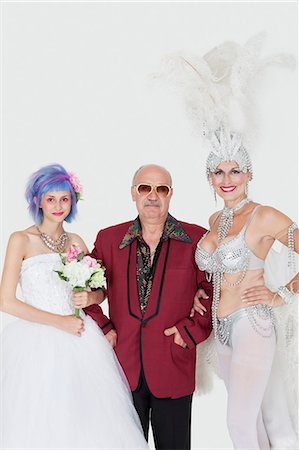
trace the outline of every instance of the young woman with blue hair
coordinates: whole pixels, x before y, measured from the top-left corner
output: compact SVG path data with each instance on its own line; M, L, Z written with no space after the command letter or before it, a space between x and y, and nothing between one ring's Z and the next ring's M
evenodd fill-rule
M142 432L138 417L133 405L125 377L110 345L94 321L82 311L79 318L74 315L74 301L71 286L60 278L54 269L60 261L60 253L66 252L74 243L86 253L88 249L79 235L64 231L63 222L71 222L77 214L77 203L82 191L79 181L74 174L67 172L59 163L40 168L31 176L27 185L26 194L30 212L35 224L24 230L13 233L9 239L0 292L1 310L22 319L12 323L5 328L2 338L2 366L1 377L2 397L1 420L1 448L52 449L56 448L139 449L148 448ZM98 289L92 299L98 304L103 300L103 293ZM24 301L19 300L16 295L18 281L22 289Z

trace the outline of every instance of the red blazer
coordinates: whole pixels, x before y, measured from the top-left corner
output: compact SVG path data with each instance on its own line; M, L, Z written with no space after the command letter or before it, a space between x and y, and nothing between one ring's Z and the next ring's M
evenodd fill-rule
M210 308L212 296L211 286L206 280L204 272L199 271L194 260L194 255L197 242L206 230L196 225L180 222L185 232L191 239L191 243L169 238L163 242L157 264L150 296L144 316L142 317L139 304L136 274L136 239L123 249L118 249L122 240L132 222L126 222L100 231L97 236L92 254L96 258L102 260L106 270L110 320L105 316L97 304L84 309L98 324L105 333L115 327L118 337L115 351L127 377L132 391L137 389L142 361L146 380L152 394L159 398L166 397L177 398L191 394L195 387L196 344L206 340L212 329ZM208 311L203 317L197 313L191 320L189 317L195 293L199 287L203 287L210 298L205 301ZM175 325L188 347L184 349L173 342L174 336L164 336L164 330Z

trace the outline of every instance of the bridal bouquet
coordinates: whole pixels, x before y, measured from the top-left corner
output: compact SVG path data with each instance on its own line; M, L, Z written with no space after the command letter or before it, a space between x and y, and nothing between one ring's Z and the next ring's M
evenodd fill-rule
M78 245L74 244L70 248L67 253L60 253L61 262L54 270L59 276L63 280L70 283L74 292L89 291L94 288L95 289L103 287L106 287L105 268L101 263L102 262L89 256L85 256L83 252ZM79 309L75 308L75 315L79 318Z

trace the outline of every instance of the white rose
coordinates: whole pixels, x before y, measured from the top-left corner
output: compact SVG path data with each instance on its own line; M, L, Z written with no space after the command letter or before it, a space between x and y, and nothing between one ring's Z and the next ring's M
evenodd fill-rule
M80 262L74 261L72 261L72 262L66 265L64 269L64 274L69 280L69 281L73 288L76 287L85 287L86 285L86 281L90 278L91 274L91 271L89 267L85 264Z

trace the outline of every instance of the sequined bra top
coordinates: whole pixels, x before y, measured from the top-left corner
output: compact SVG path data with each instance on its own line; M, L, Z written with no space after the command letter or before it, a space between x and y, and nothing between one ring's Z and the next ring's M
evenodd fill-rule
M248 220L238 234L230 240L222 242L215 250L212 254L208 253L205 249L202 248L201 243L209 231L204 234L198 243L195 255L195 259L199 269L211 273L219 272L222 273L236 273L248 270L264 269L264 260L256 256L249 248L245 240L245 235L248 227L257 209L261 205L257 205L252 211Z

